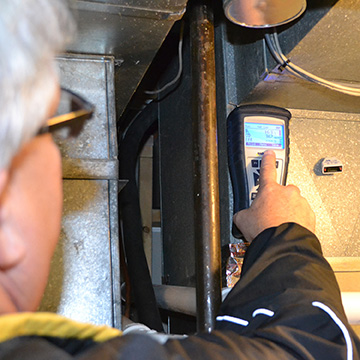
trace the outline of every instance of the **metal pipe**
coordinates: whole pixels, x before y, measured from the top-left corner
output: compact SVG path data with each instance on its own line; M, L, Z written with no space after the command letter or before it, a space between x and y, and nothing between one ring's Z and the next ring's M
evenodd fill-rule
M187 287L167 285L154 285L154 291L158 306L162 309L189 315L192 316L196 316L196 289L192 287ZM233 288L226 288L221 289L221 296L223 301L231 290Z
M157 117L154 111L158 105L155 103L150 103L142 112L137 115L127 130L125 136L120 140L119 157L119 178L128 180L127 184L119 195L119 203L121 215L123 238L128 270L135 305L139 321L152 329L159 331L163 331L161 317L157 306L154 292L144 250L142 234L142 229L141 214L139 200L139 194L136 179L136 166L139 152L142 143L148 132L152 128L157 124Z
M218 162L217 141L216 100L214 31L213 12L209 1L196 0L190 4L190 34L192 65L193 107L194 141L195 177L195 209L196 217L195 226L197 290L197 330L210 332L214 327L216 314L220 305L221 297L220 228L219 200Z
M196 316L196 289L192 287L188 287L167 285L154 285L154 290L157 303L160 308L163 309L193 316Z

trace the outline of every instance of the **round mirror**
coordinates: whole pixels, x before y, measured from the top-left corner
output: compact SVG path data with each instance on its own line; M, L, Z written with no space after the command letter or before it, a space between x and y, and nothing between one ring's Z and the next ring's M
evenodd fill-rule
M224 0L223 4L226 17L233 23L247 27L258 28L262 28L278 26L289 22L300 16L306 10L306 0Z

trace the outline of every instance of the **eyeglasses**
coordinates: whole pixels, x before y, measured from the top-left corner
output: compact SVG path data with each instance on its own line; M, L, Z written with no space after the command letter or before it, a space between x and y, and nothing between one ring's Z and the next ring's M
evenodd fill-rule
M80 96L67 89L61 88L61 95L58 110L56 115L48 120L46 125L40 128L37 135L55 131L60 128L66 127L69 128L68 135L75 137L81 132L85 122L91 118L94 112L95 108L94 106Z

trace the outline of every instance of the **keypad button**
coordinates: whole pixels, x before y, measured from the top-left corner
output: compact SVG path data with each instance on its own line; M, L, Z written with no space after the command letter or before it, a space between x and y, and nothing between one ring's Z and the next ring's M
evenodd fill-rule
M258 186L259 184L260 175L260 171L258 169L258 171L253 173L254 185L254 186Z
M251 159L251 164L253 168L258 168L259 166L259 160L255 159L253 159L252 161Z
M257 194L257 192L253 192L252 194L251 192L251 200L254 200L256 198Z

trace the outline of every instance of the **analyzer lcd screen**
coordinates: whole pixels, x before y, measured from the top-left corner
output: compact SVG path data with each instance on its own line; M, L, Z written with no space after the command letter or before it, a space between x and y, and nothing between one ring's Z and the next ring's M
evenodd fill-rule
M254 147L276 149L284 149L284 125L273 124L255 123L245 122L245 142L246 146L250 147Z

